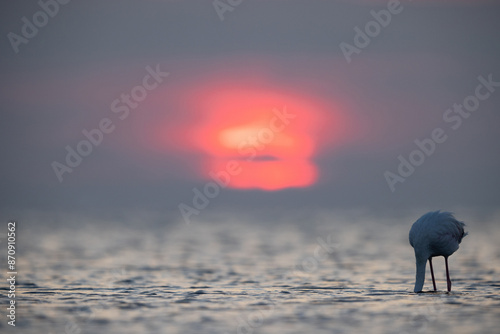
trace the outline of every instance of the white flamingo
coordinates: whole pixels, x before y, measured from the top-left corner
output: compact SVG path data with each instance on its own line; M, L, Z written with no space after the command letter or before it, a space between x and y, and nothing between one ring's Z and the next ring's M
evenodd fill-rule
M447 287L449 293L451 290L451 283L448 266L448 257L458 249L463 237L468 234L464 230L465 223L456 220L450 212L445 212L436 211L426 213L413 224L409 233L409 241L415 252L416 264L416 278L414 292L421 292L424 284L426 265L428 259L433 283L434 291L437 291L432 264L432 257L440 256L444 256L446 265Z

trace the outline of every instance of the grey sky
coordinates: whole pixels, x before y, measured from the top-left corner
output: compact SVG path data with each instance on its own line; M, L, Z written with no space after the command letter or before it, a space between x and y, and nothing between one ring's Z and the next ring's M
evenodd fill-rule
M1 186L0 207L6 218L10 211L23 209L105 211L136 208L177 212L178 203L191 201L194 187L202 187L207 182L196 172L200 159L198 153L175 149L175 139L169 143L173 149L162 152L149 146L148 135L159 122L164 122L169 132L179 124L189 125L180 131L189 131L198 121L179 97L179 92L189 95L191 87L223 78L250 79L252 70L259 67L273 85L288 88L342 105L342 112L356 120L352 138L333 148L320 150L313 158L321 174L315 186L272 192L224 189L210 204L210 210L228 207L259 211L271 208L370 208L389 211L399 208L425 207L431 209L465 207L497 209L500 196L500 130L500 87L495 90L455 129L442 118L446 111L475 93L479 75L500 82L499 4L494 1L401 1L401 12L392 16L389 24L347 62L339 45L343 42L354 45L355 27L364 28L366 23L375 19L369 11L387 9L387 1L265 1L245 0L232 11L225 12L222 22L211 1L153 1L72 1L59 7L59 12L15 53L9 40L8 33L22 34L23 16L31 21L40 8L36 0L1 4L1 92L2 106L0 126ZM82 138L82 130L96 127L103 118L117 119L109 106L119 95L142 83L148 65L153 68L158 65L169 75L125 121L116 123L116 128L60 183L51 166L52 161L64 161L66 145L75 147ZM413 141L429 138L435 128L442 128L448 138L402 183L396 183L394 193L390 189L383 172L397 172L399 155L407 158L417 147Z

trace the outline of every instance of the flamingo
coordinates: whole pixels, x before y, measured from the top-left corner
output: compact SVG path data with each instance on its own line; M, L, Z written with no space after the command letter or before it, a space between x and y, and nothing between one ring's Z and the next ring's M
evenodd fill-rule
M456 220L452 213L436 211L426 213L415 222L412 226L409 233L409 240L410 244L414 249L416 261L416 279L414 289L415 293L421 292L424 284L427 259L429 262L434 291L437 290L433 271L432 258L438 256L444 256L445 260L447 281L447 291L451 291L451 283L448 266L448 257L458 249L463 237L468 234L464 230L465 223Z

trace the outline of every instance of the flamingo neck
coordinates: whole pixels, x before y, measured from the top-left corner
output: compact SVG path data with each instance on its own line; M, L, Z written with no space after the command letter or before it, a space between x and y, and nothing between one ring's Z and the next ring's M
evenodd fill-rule
M425 259L417 258L416 263L416 278L415 283L414 292L421 292L424 284L425 278L425 274L427 259Z

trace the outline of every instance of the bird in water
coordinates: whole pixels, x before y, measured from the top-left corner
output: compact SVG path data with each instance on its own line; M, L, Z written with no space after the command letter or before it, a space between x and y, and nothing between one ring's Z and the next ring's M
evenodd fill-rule
M438 256L444 256L445 260L447 281L447 291L451 291L451 283L448 266L448 257L458 249L463 237L468 234L464 230L465 223L456 220L452 213L436 211L426 213L415 222L412 226L409 233L409 242L414 249L416 261L416 278L414 292L421 292L424 284L427 259L429 262L434 291L437 290L433 271L432 258Z

